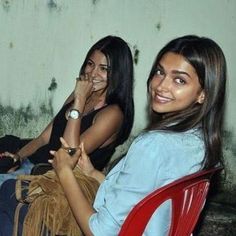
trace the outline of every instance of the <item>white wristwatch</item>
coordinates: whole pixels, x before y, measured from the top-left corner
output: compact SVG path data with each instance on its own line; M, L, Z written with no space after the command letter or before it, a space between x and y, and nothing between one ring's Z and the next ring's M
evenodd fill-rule
M82 113L80 111L76 109L71 109L68 114L68 118L74 119L78 119L82 117Z

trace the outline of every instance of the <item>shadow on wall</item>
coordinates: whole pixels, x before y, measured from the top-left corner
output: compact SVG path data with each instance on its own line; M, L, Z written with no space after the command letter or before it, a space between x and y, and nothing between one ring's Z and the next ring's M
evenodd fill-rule
M39 101L32 104L30 103L26 106L21 106L20 108L16 109L10 106L4 106L0 104L0 137L6 134L11 134L23 138L32 138L37 136L46 126L53 118L53 102L54 92L57 87L56 79L52 78L50 85L48 88L49 94L49 99L45 99L45 101ZM234 144L234 134L230 131L225 131L223 141L224 139L224 147L225 173L225 178L222 178L219 185L219 191L215 196L214 201L228 204L236 207L236 147ZM118 147L112 159L113 160L122 155L126 153L131 143L135 137L134 135L131 135L127 141L122 145Z
M11 134L23 138L32 138L37 136L46 126L53 118L53 105L52 107L53 102L54 92L57 88L57 84L55 78L52 78L51 83L48 89L49 93L49 99L45 99L45 101L34 101L34 104L30 103L26 106L22 106L16 109L11 106L4 106L0 103L0 136L4 136L6 134Z

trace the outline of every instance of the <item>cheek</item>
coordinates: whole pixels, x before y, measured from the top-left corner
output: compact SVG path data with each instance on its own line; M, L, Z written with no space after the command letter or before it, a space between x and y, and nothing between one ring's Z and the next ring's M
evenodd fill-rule
M98 74L101 76L99 77L103 78L104 81L107 81L108 79L108 73L106 72L102 72Z
M187 90L187 91L184 89L179 89L175 91L175 97L178 99L183 101L184 103L189 104L190 104L197 101L197 97L198 97L197 91L196 91L192 89Z
M154 78L150 80L149 87L149 91L154 90L159 86L160 82L161 81L156 78Z
M148 86L149 90L153 88L154 86L154 82L153 77L151 80L150 78L149 85Z
M85 73L90 73L92 71L92 67L87 65L84 70Z

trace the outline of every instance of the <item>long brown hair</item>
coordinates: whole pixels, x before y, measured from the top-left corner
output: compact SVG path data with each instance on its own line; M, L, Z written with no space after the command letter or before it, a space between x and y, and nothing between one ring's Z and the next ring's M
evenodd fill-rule
M158 64L165 53L172 52L182 55L194 68L198 76L200 84L205 93L205 99L203 104L196 104L184 110L171 115L164 119L162 115L151 110L151 119L147 130L152 130L154 129L181 132L197 127L202 128L206 151L205 157L203 163L203 168L206 169L214 166L218 163L222 163L222 129L224 114L225 88L226 86L226 61L223 53L220 47L212 40L208 38L191 35L187 35L173 40L161 49L156 58L152 67L147 83L147 87L149 88L149 84L152 79Z

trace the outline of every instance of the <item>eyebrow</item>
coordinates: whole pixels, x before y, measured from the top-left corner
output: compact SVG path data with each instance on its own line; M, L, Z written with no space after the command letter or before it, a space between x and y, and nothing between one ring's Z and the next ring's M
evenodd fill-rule
M187 72L179 70L172 70L171 72L175 74L182 74L188 76L190 79L191 77ZM159 67L164 70L164 67L159 63L158 62L157 67Z
M173 70L172 72L175 74L182 74L188 76L190 79L191 77L187 72L178 70Z
M99 66L103 66L108 68L109 70L110 68L111 67L107 64L99 64ZM94 63L95 64L93 60L89 58L88 61L90 61Z

